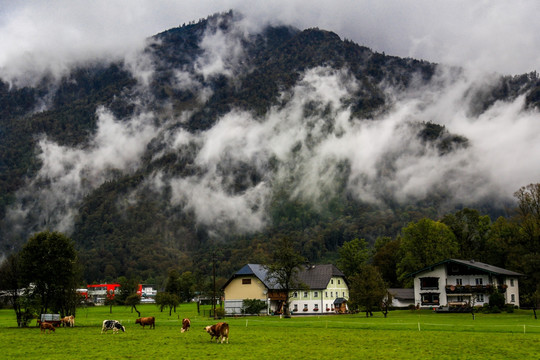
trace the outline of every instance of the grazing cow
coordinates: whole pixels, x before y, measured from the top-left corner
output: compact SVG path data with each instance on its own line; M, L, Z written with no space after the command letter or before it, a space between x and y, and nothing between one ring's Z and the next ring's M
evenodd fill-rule
M61 319L61 322L62 326L74 327L75 320L74 315L69 315L71 316L67 316Z
M42 333L48 330L48 333L52 332L51 331L55 332L55 328L54 328L53 324L46 322L41 322L40 325L41 333Z
M211 342L215 336L217 342L219 342L220 336L221 338L221 344L226 339L227 345L229 341L229 326L226 322L221 322L214 325L208 326L205 327L205 329L211 336Z
M108 330L113 330L113 333L117 333L120 329L121 330L124 332L126 331L124 326L119 322L116 320L104 320L103 322L102 329L101 333L105 332Z
M185 317L182 321L182 326L181 333L188 331L190 327L191 323L190 324L190 319L186 318Z
M155 317L142 317L144 318L140 318L136 319L135 323L137 324L141 324L142 327L143 325L143 330L147 324L148 326L149 324L150 328L155 328Z

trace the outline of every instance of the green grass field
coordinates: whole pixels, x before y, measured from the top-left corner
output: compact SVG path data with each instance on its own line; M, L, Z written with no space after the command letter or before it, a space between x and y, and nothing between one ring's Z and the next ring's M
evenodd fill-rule
M225 319L230 325L230 344L216 344L202 328L216 321L196 312L196 304L183 304L170 317L168 312L162 312L154 305L140 305L141 316L156 316L156 330L144 329L134 322L138 315L125 307L114 307L111 315L108 307L81 308L76 313L76 328L59 328L52 334L42 333L33 323L30 328L17 329L13 310L0 310L0 359L65 359L216 359L330 359L356 359L365 357L371 359L540 359L540 321L534 319L531 311L517 311L512 314L477 314L475 321L470 314L435 314L429 311L392 311L386 319L378 312L371 318L365 318L364 314L314 317L298 316L288 320L277 317L242 317ZM117 319L127 328L125 333L114 334L110 331L101 335L101 324L104 319ZM189 317L193 323L189 332L180 333L182 317Z

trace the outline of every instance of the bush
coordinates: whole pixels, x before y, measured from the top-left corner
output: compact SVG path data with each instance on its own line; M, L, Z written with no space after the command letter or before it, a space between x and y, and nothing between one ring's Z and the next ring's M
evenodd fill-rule
M220 319L225 317L225 309L223 308L216 308L216 317Z
M260 314L261 311L266 309L267 308L267 304L263 300L253 299L245 299L244 301L243 299L242 313L245 314Z
M500 310L501 309L505 307L505 299L503 294L498 292L495 292L489 296L489 305L492 309L496 307Z
M510 304L506 304L504 309L505 311L505 312L509 313L513 313L515 308L514 305Z

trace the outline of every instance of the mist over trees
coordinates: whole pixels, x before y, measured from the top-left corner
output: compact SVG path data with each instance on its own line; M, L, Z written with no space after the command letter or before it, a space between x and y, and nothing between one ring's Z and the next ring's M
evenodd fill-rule
M540 81L536 73L511 76L492 76L479 79L462 69L380 54L323 29L302 30L287 26L269 26L254 34L244 28L239 14L228 12L162 32L149 39L147 48L130 61L86 64L59 79L43 78L33 86L19 87L0 81L0 252L13 264L10 254L17 253L34 233L50 228L64 232L72 239L82 265L82 283L115 281L123 276L170 288L170 294L186 300L195 291L208 293L213 253L217 250L218 284L246 263L270 263L275 244L284 238L293 239L301 256L311 263L342 262L343 271L354 274L362 262L375 265L387 285L397 287L406 284L405 275L423 265L446 257L471 258L524 273L524 294L533 294L539 281L537 191L534 184L518 188L536 178L533 150L538 142L529 135L537 133ZM167 277L173 270L181 277L180 292Z

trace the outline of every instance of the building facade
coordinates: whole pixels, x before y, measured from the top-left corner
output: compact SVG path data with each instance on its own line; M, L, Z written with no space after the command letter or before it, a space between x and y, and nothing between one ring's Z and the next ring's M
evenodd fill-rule
M489 302L489 296L495 292L503 294L506 304L511 304L519 307L519 289L518 278L524 275L519 273L472 260L448 259L432 265L411 274L414 278L414 302L421 307L452 307L481 306Z
M347 311L346 303L349 297L349 289L344 275L338 268L331 264L306 266L298 274L299 281L304 284L301 289L290 290L289 307L291 314L333 314ZM259 264L247 264L232 276L223 287L225 314L230 315L241 314L244 299L257 299L263 301L267 304L266 314L283 314L286 295L268 276L266 268Z

